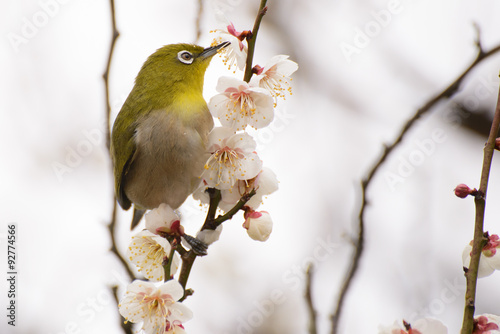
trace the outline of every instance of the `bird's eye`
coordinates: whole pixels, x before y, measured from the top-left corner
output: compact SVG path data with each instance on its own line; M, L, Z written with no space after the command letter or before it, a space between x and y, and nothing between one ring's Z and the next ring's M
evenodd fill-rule
M191 52L187 51L183 50L185 51L180 51L177 56L177 57L181 62L186 64L190 64L193 62L194 58Z

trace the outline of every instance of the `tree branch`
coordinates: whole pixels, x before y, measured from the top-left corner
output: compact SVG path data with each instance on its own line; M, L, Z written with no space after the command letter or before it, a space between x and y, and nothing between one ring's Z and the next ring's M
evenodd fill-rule
M120 325L123 330L126 334L131 334L133 333L132 328L132 322L128 321L122 321L122 319L120 316ZM119 302L118 292L118 288L117 286L113 286L111 289L115 300L118 306Z
M312 287L313 271L314 267L313 263L309 263L306 273L306 286L305 297L309 315L309 334L317 334L317 311L315 310L312 298Z
M106 148L110 154L111 124L111 107L109 89L109 76L115 44L119 34L116 24L115 7L114 0L110 0L110 10L112 25L112 37L109 50L107 64L103 76L105 87L105 93L106 105L105 109L106 129L105 133L106 135ZM118 250L115 235L116 235L117 211L117 203L116 198L113 194L113 206L110 221L107 226L111 240L111 246L110 251L114 253L124 268L128 276L131 282L135 277L126 260L122 256ZM128 334L132 334L132 322L122 322L121 325L124 333ZM118 305L119 301L117 293L117 286L113 286L112 291L115 299Z
M201 29L201 22L203 11L203 0L198 0L198 9L196 18L195 23L196 29L195 44L198 44L200 40L202 32Z
M342 287L340 291L335 310L331 317L331 334L337 333L344 300L348 290L357 271L364 248L364 215L368 202L366 193L368 188L376 173L387 158L400 143L408 132L415 124L418 119L427 113L441 100L453 96L458 90L461 83L466 75L483 60L500 51L500 44L486 53L481 47L481 43L477 41L478 51L476 58L464 72L443 91L429 100L424 106L417 110L415 114L405 123L396 139L390 145L384 145L384 149L382 154L369 170L366 177L361 181L361 204L358 219L358 233L353 256L350 266L345 276Z
M495 147L495 143L500 127L500 89L497 102L495 114L487 142L484 148L484 155L478 195L475 196L475 209L476 213L475 217L474 236L470 262L469 267L466 273L466 286L465 303L463 323L462 327L461 334L471 334L473 330L473 320L475 308L475 301L477 281L479 263L482 250L487 240L483 231L487 189L492 160Z
M110 121L111 113L111 109L109 89L109 76L115 44L119 36L119 31L117 30L115 14L115 7L114 0L110 0L112 27L112 35L106 68L103 77L105 84L106 108L106 114L105 116L107 121L106 136L106 147L110 150L111 126L111 119Z
M255 47L258 32L263 16L266 14L267 10L266 4L268 0L261 0L259 10L252 31L251 37L247 38L248 46L248 51L247 55L245 71L244 76L244 81L249 82L252 76L252 66Z

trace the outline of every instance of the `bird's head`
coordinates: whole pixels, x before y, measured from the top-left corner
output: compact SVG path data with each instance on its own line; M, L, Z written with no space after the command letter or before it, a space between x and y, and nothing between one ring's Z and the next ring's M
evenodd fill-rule
M199 46L185 43L167 45L159 49L149 57L143 66L136 79L136 84L148 86L151 88L160 86L164 89L172 89L172 86L180 87L184 86L190 89L198 89L202 90L204 77L205 72L213 56L220 50L231 43L225 42L218 45L206 48Z

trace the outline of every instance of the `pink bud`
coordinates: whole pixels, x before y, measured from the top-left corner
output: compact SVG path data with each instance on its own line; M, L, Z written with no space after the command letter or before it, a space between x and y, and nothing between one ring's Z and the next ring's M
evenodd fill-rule
M498 138L496 138L495 143L495 148L496 150L500 150L500 137Z
M490 330L497 330L499 329L498 325L493 322L489 322L489 319L485 316L481 316L475 319L474 320L474 325L473 334L483 334L490 333Z
M264 68L259 65L255 65L252 69L252 73L254 73L258 75L259 75L263 72Z
M473 195L477 193L477 191L474 187L474 189L470 189L467 185L463 184L459 184L454 190L455 195L460 198L465 198L469 195Z

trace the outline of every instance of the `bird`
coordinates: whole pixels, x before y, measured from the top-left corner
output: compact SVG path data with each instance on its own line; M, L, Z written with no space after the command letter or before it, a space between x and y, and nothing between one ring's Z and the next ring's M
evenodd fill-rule
M113 166L115 195L120 206L127 211L134 203L134 212L131 229L137 225L146 211L165 203L176 210L199 185L205 163L209 156L206 152L207 138L214 125L213 118L203 97L204 76L211 59L217 52L230 44L229 41L206 48L186 43L165 45L148 57L136 77L134 86L124 103L113 124L110 147Z

